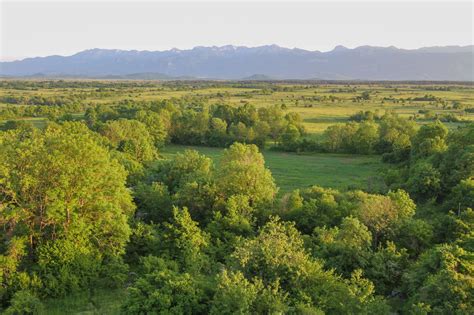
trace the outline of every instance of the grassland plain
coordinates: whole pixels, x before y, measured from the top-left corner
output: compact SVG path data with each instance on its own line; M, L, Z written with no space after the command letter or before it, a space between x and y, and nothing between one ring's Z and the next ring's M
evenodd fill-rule
M81 102L89 104L105 104L113 106L124 100L138 101L143 100L158 100L185 97L199 97L207 104L224 103L239 105L249 103L259 107L278 104L285 105L288 111L298 112L302 117L310 137L319 136L330 124L346 122L351 115L363 110L378 111L381 115L386 111L393 111L404 117L415 117L420 124L428 121L420 111L430 111L432 115L441 114L454 114L465 121L474 121L474 112L466 112L464 108L474 108L474 88L472 84L433 84L383 83L371 84L367 83L337 84L304 84L249 82L243 83L221 82L209 83L189 82L171 83L150 81L137 83L138 82L108 81L106 87L99 88L77 85L77 87L52 87L20 89L13 89L4 82L0 86L0 96L43 96L47 97L77 95L81 97ZM30 117L35 124L40 126L44 123L39 121L43 117ZM360 99L363 92L368 92L368 99ZM460 123L452 123L448 125L455 128ZM0 103L0 108L13 105ZM73 113L79 115L83 113Z
M366 189L378 182L377 172L382 166L379 156L369 156L338 154L301 154L264 150L263 153L265 159L266 165L271 171L277 185L280 189L279 193L283 194L293 190L312 186L316 185L344 190L351 188L355 188ZM217 166L223 153L223 148L198 147L194 146L170 145L161 150L161 153L164 158L171 158L179 152L189 149L193 149L211 158Z

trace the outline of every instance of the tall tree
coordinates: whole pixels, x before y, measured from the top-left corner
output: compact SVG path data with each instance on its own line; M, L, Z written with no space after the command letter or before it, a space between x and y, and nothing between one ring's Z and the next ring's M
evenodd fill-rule
M225 197L229 197L233 195L239 194L248 196L251 204L259 204L257 203L272 201L275 196L277 189L270 171L266 168L263 156L255 145L246 145L235 142L232 146L225 150L216 175L216 182L218 191Z
M45 290L50 289L53 294L62 294L65 289L56 286L72 288L87 281L86 274L99 266L102 260L108 258L116 258L123 253L130 231L127 220L134 210L129 190L125 186L126 173L124 169L100 143L100 137L92 132L82 123L65 123L63 126L51 125L43 131L34 130L28 131L17 130L3 133L0 137L0 223L4 226L6 241L10 244L5 251L0 252L1 257L12 256L12 246L16 246L19 240L26 240L25 246L14 255L28 273L29 267L38 262L45 286Z

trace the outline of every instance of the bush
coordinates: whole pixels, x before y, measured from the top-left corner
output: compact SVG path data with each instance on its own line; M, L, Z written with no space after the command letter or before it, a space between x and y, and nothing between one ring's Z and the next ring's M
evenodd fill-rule
M4 312L5 315L13 315L34 314L38 314L42 311L44 307L40 299L27 290L22 290L17 292L16 292L10 302L11 304Z

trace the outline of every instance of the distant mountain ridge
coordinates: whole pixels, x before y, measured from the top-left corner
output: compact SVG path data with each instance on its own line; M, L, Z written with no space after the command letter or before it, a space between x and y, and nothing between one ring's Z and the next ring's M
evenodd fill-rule
M226 45L219 47L206 47L200 46L187 50L174 49L163 51L147 51L104 49L89 49L70 56L54 56L30 58L8 62L0 62L0 76L29 76L40 75L48 77L87 77L129 79L153 79L157 80L180 79L242 79L253 80L291 79L362 80L429 80L474 81L474 46L446 46L426 47L412 50L389 47L362 46L351 49L339 45L329 52L311 51L295 48L291 49L273 45L251 47Z

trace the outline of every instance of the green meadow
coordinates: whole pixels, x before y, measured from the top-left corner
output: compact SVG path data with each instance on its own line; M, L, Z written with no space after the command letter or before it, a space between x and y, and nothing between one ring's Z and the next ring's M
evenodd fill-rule
M316 185L343 190L350 188L368 189L370 185L374 185L377 181L378 170L382 167L379 156L354 155L342 154L329 154L315 153L301 154L281 152L269 150L264 150L263 153L265 159L266 165L271 171L277 185L280 189L280 194L286 193L295 189L299 189ZM174 145L169 145L162 149L161 153L164 158L172 158L174 155L187 149L193 149L213 159L217 166L224 150L220 148Z

